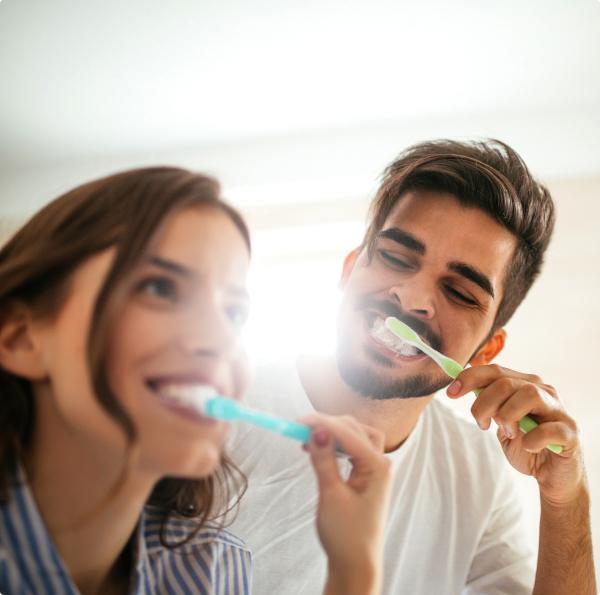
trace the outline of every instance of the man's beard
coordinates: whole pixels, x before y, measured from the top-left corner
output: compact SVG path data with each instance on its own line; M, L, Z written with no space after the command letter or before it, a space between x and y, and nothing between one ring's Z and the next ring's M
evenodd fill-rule
M352 357L340 346L337 351L336 357L338 370L345 383L358 393L366 397L377 400L414 398L429 396L448 385L451 379L441 371L439 375L431 375L419 374L400 379L394 378L387 378L380 372L381 368L393 369L393 363L386 357L372 350L367 351L369 357L375 365L361 364L352 361Z
M451 379L442 371L432 375L418 374L400 379L385 376L386 369L393 373L395 366L393 360L365 345L365 354L368 361L361 364L353 356L351 347L355 342L343 325L338 329L338 344L336 356L338 370L345 383L358 393L368 398L380 400L429 396L448 385ZM426 338L434 349L440 350L442 346L441 337L434 333L426 322L402 312L398 305L388 300L379 300L369 296L365 296L356 303L355 311L363 312L370 308L386 316L395 316L402 320L422 336Z

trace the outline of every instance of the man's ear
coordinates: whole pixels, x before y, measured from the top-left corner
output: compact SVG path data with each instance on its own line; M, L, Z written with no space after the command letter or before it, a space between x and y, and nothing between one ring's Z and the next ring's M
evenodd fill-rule
M469 363L473 366L489 364L501 351L504 347L506 339L506 331L501 328L496 330L495 330L492 336L477 352L471 359Z
M357 258L360 252L360 248L354 248L344 259L342 273L338 283L338 286L340 289L344 287L355 264Z
M0 366L10 373L31 380L44 380L47 376L41 352L39 338L36 333L32 316L25 308L18 307L7 317L0 327Z

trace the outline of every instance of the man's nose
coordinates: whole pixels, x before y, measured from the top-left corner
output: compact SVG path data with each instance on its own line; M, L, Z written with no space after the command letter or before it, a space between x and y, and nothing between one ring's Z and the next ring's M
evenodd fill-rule
M424 280L417 280L413 278L402 283L392 286L389 290L389 294L393 301L399 304L402 311L423 319L428 320L432 319L435 315L435 309L433 296L434 292L432 287Z

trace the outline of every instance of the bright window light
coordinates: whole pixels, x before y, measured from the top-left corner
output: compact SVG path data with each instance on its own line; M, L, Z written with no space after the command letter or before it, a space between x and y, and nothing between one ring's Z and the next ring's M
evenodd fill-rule
M364 226L362 222L356 222L301 226L264 230L253 235L253 263L249 283L252 300L252 310L246 333L246 342L252 361L262 363L290 358L299 353L327 353L333 350L335 338L336 318L339 301L338 283L345 254L355 247L360 241Z

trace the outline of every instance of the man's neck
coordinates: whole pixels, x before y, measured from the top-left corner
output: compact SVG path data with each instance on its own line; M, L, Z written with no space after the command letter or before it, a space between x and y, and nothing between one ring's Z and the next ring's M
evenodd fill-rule
M372 399L358 393L348 386L340 376L334 357L301 356L297 362L298 373L304 389L310 401L317 411L332 415L350 414L363 423L378 429L385 433L385 451L390 452L398 448L406 439L415 427L421 413L431 400L432 396L427 397L394 399Z

